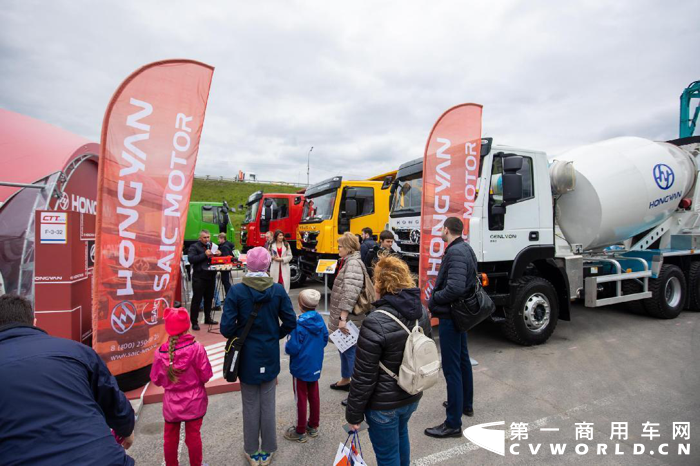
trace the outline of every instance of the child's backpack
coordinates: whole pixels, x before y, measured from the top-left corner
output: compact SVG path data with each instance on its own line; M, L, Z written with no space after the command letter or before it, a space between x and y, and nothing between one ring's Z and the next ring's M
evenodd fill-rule
M441 365L435 341L425 335L418 321L411 332L397 317L386 311L380 309L375 312L380 312L390 317L398 323L409 335L406 341L402 362L398 375L390 371L380 360L379 365L384 371L395 379L400 387L409 394L414 395L424 391L437 383Z

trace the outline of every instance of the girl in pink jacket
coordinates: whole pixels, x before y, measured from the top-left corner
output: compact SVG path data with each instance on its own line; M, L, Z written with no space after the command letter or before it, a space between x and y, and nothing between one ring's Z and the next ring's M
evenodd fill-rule
M200 429L207 410L208 400L204 384L212 377L212 368L203 345L194 340L194 336L188 333L190 326L190 316L185 308L169 308L164 311L165 328L169 338L155 354L151 372L151 380L155 385L164 387L163 414L165 422L164 429L164 458L167 466L177 466L180 423L185 421L185 442L187 446L191 466L198 466L202 465L202 445Z

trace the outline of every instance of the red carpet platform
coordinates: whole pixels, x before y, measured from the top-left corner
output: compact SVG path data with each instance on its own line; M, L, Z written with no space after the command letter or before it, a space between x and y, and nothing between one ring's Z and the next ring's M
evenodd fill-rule
M196 338L206 349L214 374L211 380L206 384L206 388L208 395L212 395L241 390L239 382L233 383L228 383L223 378L222 372L224 357L226 338L218 333L212 333L208 332L208 326L202 325L202 330L198 331L190 331ZM148 385L126 393L128 400L134 400L143 399L143 404L157 403L162 402L163 394L163 389L154 385L149 383ZM211 331L218 331L218 327L214 327Z

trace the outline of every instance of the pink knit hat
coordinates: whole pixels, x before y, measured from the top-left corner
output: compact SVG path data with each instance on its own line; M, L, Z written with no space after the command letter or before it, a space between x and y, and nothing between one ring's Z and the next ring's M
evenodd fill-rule
M269 253L266 248L260 247L255 247L247 253L246 259L247 261L247 267L250 272L267 272L269 268L271 261L271 257Z
M172 336L179 335L190 329L190 317L188 311L184 308L167 308L164 312L165 328L167 333Z

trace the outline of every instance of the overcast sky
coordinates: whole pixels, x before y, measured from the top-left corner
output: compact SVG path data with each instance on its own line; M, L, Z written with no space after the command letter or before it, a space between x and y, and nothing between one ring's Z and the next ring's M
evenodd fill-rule
M305 182L307 154L311 145L311 183L339 174L349 178L363 178L397 168L399 164L422 155L432 125L447 108L466 101L484 104L484 134L499 143L558 153L578 145L626 134L662 140L678 137L679 95L690 82L700 79L700 1L694 0L666 1L425 1L281 2L79 1L0 1L0 107L35 117L98 142L105 108L114 91L129 74L144 64L167 58L192 58L215 67L196 171L197 175L235 176L239 169L258 174L259 179Z

